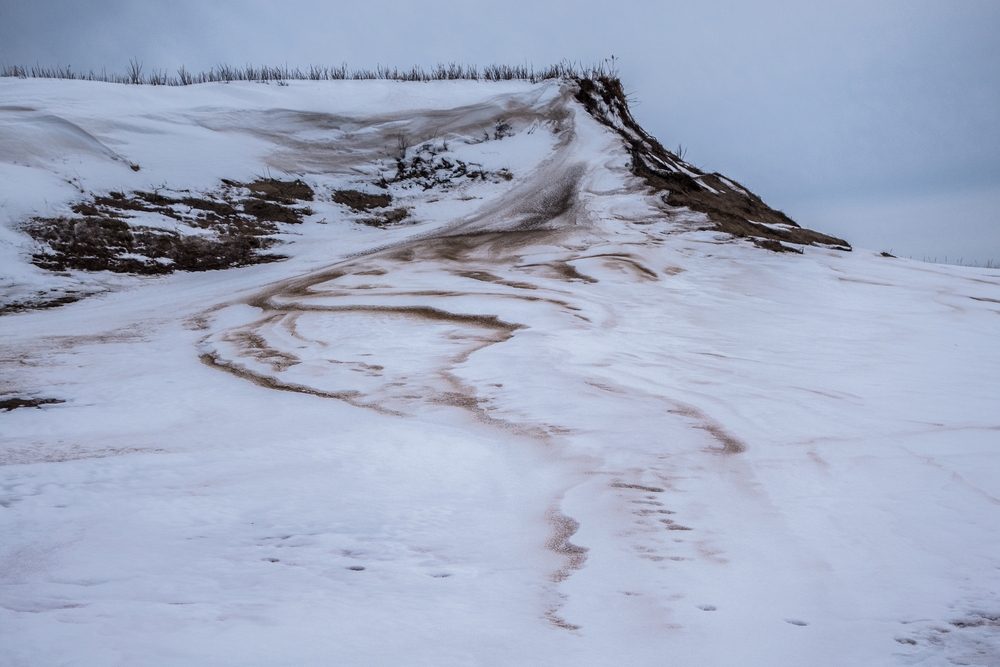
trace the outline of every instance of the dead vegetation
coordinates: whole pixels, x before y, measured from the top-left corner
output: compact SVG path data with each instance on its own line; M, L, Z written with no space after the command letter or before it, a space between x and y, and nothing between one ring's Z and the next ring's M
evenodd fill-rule
M166 274L175 271L199 271L229 268L279 260L284 256L262 252L279 241L273 236L280 232L279 224L298 224L312 211L299 203L313 200L313 190L302 181L283 181L271 178L261 178L248 184L224 179L221 190L200 195L169 196L158 191L111 192L71 206L74 216L32 219L22 227L41 247L31 258L35 266L54 271L72 269L144 274ZM174 227L132 223L133 218L151 215Z
M362 192L355 190L340 190L333 193L332 200L336 203L345 205L356 211L365 212L375 208L384 208L389 206L393 200L390 194L371 194Z
M283 181L272 178L262 178L248 184L242 184L230 181L223 181L224 183L233 187L246 187L256 197L287 205L293 204L297 201L312 201L314 194L312 188L301 180Z
M387 191L392 184L404 190L415 188L425 191L436 189L446 192L463 182L478 181L497 183L513 180L513 175L506 167L495 171L486 170L481 164L467 162L444 154L448 151L447 142L440 144L427 142L415 148L411 148L405 136L399 135L395 162L396 173L390 178L383 177L373 185L384 192L373 193L350 189L334 191L332 202L346 206L357 213L371 213L355 220L360 223L369 226L382 228L402 223L410 217L410 209L403 207L391 208L394 197ZM512 127L504 117L496 122L494 138L498 140L513 134ZM491 140L487 132L484 141Z
M372 194L354 190L340 190L335 192L332 197L333 202L344 205L359 213L375 213L369 216L358 219L361 224L374 227L385 227L403 222L409 215L409 209L402 207L388 209L392 202L392 197L389 193Z
M410 214L409 209L402 207L379 213L375 216L361 219L360 222L368 226L383 228L403 222Z
M418 187L425 191L434 188L439 188L446 191L462 180L478 180L496 183L512 180L513 174L506 168L494 171L485 170L481 164L468 162L442 155L448 149L428 142L411 151L402 147L396 161L396 173L391 182L400 184L405 188ZM511 125L504 118L497 121L494 137L498 140L513 135ZM489 133L484 131L485 137L483 141L489 140ZM389 182L382 182L381 186L386 187Z
M243 67L221 64L205 72L192 72L182 66L176 70L176 74L170 74L164 69L145 69L143 63L137 59L131 59L124 73L90 70L86 73L74 71L70 66L45 67L41 66L3 65L0 69L0 77L66 79L137 85L156 85L179 86L209 83L227 83L238 81L281 84L290 80L389 80L419 82L453 80L494 81L525 80L533 83L546 80L582 76L604 71L604 64L589 68L567 61L536 70L532 65L514 65L494 64L481 67L452 62L447 64L440 63L427 69L417 65L407 69L379 65L372 69L349 69L346 64L334 67L312 64L306 69L292 68L287 65L269 66L247 65Z
M659 142L640 127L631 115L621 81L612 75L577 78L578 90L576 97L592 116L621 135L630 149L633 173L643 179L650 188L664 193L665 203L672 207L683 207L706 214L716 229L739 238L753 238L758 247L778 252L802 252L783 243L828 246L850 251L850 246L845 240L802 228L785 214L766 205L761 198L740 185L718 173L705 173L664 148Z

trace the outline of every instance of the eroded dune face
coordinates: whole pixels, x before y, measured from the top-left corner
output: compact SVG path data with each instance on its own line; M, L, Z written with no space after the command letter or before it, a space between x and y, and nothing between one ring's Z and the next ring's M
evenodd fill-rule
M588 320L572 302L572 284L599 281L578 271L574 263L598 258L602 266L638 283L658 280L658 273L615 240L625 226L660 223L678 231L713 227L707 216L669 206L630 174L631 165L620 139L602 129L575 101L578 86L570 84L544 94L420 114L409 111L359 120L325 114L280 112L240 115L212 128L262 134L281 146L272 157L288 171L367 172L370 182L334 192L363 216L406 200L408 216L448 198L468 201L469 183L492 181L493 188L465 214L447 218L408 239L272 287L212 317L225 321L230 316L251 320L207 337L203 359L266 386L335 397L382 410L405 410L404 403L455 401L485 414L473 389L462 384L452 371L478 349L508 340L514 331L532 324L502 319L501 313L523 313L519 319L573 316L571 325ZM514 144L519 135L535 144L516 175L506 167L496 170L457 157L475 145L481 153L503 155L530 152ZM382 149L396 140L396 173L375 170ZM423 335L441 350L414 360L408 352ZM633 233L633 245L656 244L655 234ZM414 149L408 137L429 138ZM309 141L318 133L327 133L323 141Z
M997 422L999 346L995 334L1000 282L995 272L887 259L796 225L734 181L694 169L641 132L612 81L520 83L293 82L287 87L238 84L156 89L1 81L19 107L0 107L0 144L22 147L0 156L0 175L23 185L3 214L6 314L0 320L0 477L4 491L0 549L0 655L13 664L59 664L86 654L99 664L277 664L732 665L993 664L998 654ZM48 148L37 153L3 138L33 118Z

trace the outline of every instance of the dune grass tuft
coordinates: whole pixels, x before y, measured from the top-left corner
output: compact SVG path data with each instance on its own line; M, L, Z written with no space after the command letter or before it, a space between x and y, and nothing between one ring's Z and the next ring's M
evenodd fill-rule
M172 75L165 70L145 69L141 61L135 58L131 59L124 73L90 70L85 73L72 70L70 66L45 67L41 66L0 65L0 77L65 79L95 81L124 84L182 86L205 83L243 81L262 83L281 83L293 80L386 80L420 82L454 80L489 81L528 81L533 83L547 80L565 78L575 79L601 77L617 78L616 60L613 56L592 67L566 61L536 70L532 65L510 65L494 64L483 67L458 63L438 64L428 69L418 66L407 69L379 65L372 69L349 69L345 63L337 67L311 65L305 70L284 65L272 66L248 64L242 67L223 63L203 72L194 73L182 66Z

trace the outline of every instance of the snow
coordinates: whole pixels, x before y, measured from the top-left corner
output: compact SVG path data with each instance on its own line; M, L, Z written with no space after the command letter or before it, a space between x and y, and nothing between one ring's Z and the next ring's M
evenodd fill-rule
M587 115L562 83L292 82L286 87L241 83L155 88L80 82L0 79L0 296L7 301L57 288L101 293L63 307L0 316L0 396L41 397L66 402L0 413L0 665L995 665L1000 663L1000 351L1000 273L806 246L804 255L772 254L703 227L699 215L669 212L628 173L629 156L617 135ZM58 215L91 192L167 189L209 193L225 178L246 181L265 174L304 179L318 193L305 224L282 227L286 261L234 269L153 277L43 271L29 264L32 242L16 226L32 215ZM425 189L394 182L388 191L413 214L406 224L375 230L329 197L340 188L373 189L379 174L393 175L400 134L411 156L427 141L441 155L514 175ZM510 119L514 136L481 141L499 118Z

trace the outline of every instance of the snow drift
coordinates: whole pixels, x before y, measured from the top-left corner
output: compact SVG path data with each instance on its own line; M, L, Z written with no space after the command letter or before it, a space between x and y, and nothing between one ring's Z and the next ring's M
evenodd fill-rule
M732 179L702 172L665 149L634 122L617 80L597 78L530 83L339 81L144 87L85 82L0 79L0 296L3 300L0 444L0 657L9 664L722 665L996 664L1000 657L999 445L1000 279L996 271L929 265L882 256L799 226Z

